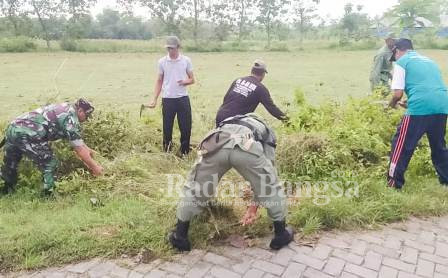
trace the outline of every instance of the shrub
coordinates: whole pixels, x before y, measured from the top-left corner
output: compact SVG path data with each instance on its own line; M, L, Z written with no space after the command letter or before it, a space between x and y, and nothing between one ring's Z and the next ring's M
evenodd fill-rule
M0 52L27 52L36 50L37 46L30 38L24 37L20 36L22 37L18 37L4 38L0 39Z
M77 42L75 40L68 38L63 38L60 42L60 46L62 50L73 52L80 51L80 49Z

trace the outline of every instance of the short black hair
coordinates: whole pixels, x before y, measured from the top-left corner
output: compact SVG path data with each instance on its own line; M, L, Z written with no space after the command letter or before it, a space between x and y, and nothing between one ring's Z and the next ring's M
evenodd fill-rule
M413 44L411 40L403 38L400 38L400 39L396 41L394 45L396 49L401 50L399 51L413 50Z
M265 74L266 70L265 72L265 69L255 68L253 67L251 71L251 73L257 76L261 76Z

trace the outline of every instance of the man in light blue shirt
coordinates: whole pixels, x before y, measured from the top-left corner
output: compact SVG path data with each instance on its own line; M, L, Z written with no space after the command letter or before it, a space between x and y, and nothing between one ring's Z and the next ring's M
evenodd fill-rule
M392 59L396 60L391 88L395 93L389 105L394 108L398 105L408 108L401 122L393 139L388 176L388 185L399 189L405 184L404 174L414 151L421 137L426 133L431 149L431 158L441 183L448 185L448 151L446 147L445 137L448 108L448 93L439 68L436 63L428 58L417 53L413 48L412 42L407 39L400 39L395 43ZM405 93L407 97L407 102L400 101Z

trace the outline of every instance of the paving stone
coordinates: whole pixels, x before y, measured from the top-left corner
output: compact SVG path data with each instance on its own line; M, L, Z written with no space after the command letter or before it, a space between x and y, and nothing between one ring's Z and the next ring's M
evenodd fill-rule
M213 266L210 271L211 274L217 278L239 278L242 276L239 274L226 269L219 266Z
M96 259L93 260L84 262L69 266L66 270L70 272L82 274L80 273L86 273L87 271L100 263L100 260Z
M168 278L180 278L182 277L174 274L169 274L165 277Z
M142 263L133 268L133 270L138 272L141 273L145 274L149 272L157 267L163 263L161 260L156 260L148 264L146 264Z
M370 244L369 247L369 249L384 256L390 257L393 258L399 258L400 253L397 250L374 244Z
M190 278L198 278L202 277L210 270L213 265L209 263L200 261L194 265L187 273L185 276L185 277Z
M419 256L420 256L421 260L422 259L436 263L438 263L444 265L448 265L448 258L446 258L435 255L422 252Z
M341 276L339 277L344 278L358 278L360 277L353 274L346 272L342 272Z
M420 259L419 258L418 263L416 273L417 274L421 276L432 278L434 273L435 268L435 264L432 262L427 261Z
M236 248L232 246L226 246L221 249L221 251L222 255L229 258L235 258L237 259L244 255L244 251L246 249L240 248ZM280 250L287 249L288 248L284 248Z
M374 236L370 234L362 234L364 235L360 235L359 238L365 241L373 244L382 245L384 243L384 239Z
M47 274L43 273L43 274L45 278L65 278L66 274L63 272L51 272L49 273L45 273Z
M281 277L284 278L295 278L300 277L303 272L305 271L306 267L305 265L297 263L291 262L288 266L284 272Z
M318 270L321 270L323 267L325 263L325 262L321 260L307 255L302 254L298 254L294 256L293 260L299 263L309 266Z
M258 248L249 248L245 249L244 253L250 256L254 257L258 259L268 259L272 257L273 255L273 253L264 249Z
M388 234L404 240L415 240L417 239L417 235L405 231L394 229L386 229L386 233L388 233Z
M410 247L406 247L402 249L404 250L400 256L400 260L401 260L408 263L415 264L417 263L417 260L419 251L416 249Z
M387 266L389 266L399 270L402 270L407 272L412 273L415 271L415 265L407 263L404 262L396 259L388 258L384 258L383 260L383 264Z
M185 265L174 262L166 262L161 265L160 268L162 270L180 275L185 275L187 271L187 266Z
M242 277L245 278L262 278L264 275L266 273L258 269L251 269Z
M448 277L444 274L438 273L434 273L434 277L432 278L445 278Z
M420 277L417 275L416 275L409 273L401 271L400 271L398 275L398 278L422 278Z
M286 248L282 248L272 257L270 261L277 264L285 266L289 264L290 260L296 255L296 252L290 249Z
M252 263L257 259L252 258L254 257L243 256L240 261L241 262L232 265L232 271L234 271L238 273L243 274L248 271L251 267Z
M154 269L156 270L153 270L144 276L144 278L162 278L166 276L167 274L166 272L158 269ZM136 273L138 272L134 272L132 273Z
M202 259L202 257L207 253L203 250L193 249L193 250L184 255L183 254L179 260L179 262L186 265L191 266L195 264Z
M436 264L436 272L444 274L448 274L448 266L440 265L441 264Z
M399 250L402 248L403 240L394 236L390 235L389 234L386 238L384 243L383 246L387 247L392 249Z
M287 247L297 253L307 254L311 254L313 250L314 249L308 246L298 245L294 243L290 243Z
M330 246L335 248L344 249L350 249L350 245L346 242L342 240L338 239L326 238L324 238L320 240L320 243L322 243Z
M429 245L416 241L407 240L403 243L406 245L410 247L412 247L418 250L432 254L433 252L434 254L434 247L430 245Z
M436 251L435 253L436 255L448 258L448 244L437 241L436 244ZM431 252L426 252L429 253L433 253Z
M303 273L303 277L306 278L333 278L333 277L325 273L312 268L307 268L305 272Z
M361 265L364 260L364 258L355 254L350 253L339 249L335 249L332 254L334 256L344 260L350 263Z
M357 239L353 241L351 246L350 248L350 252L359 255L364 255L367 249L368 245L365 241Z
M325 260L324 259L328 258L329 255L333 249L333 248L330 247L326 245L320 244L316 246L316 247L311 254L313 256L319 259Z
M344 260L332 257L331 256L325 266L324 271L325 272L331 275L337 276L340 275L345 265L345 261L342 261Z
M128 278L138 278L147 277L145 276L144 275L140 273L135 271L131 271L128 276ZM161 276L159 277L163 277L165 276ZM152 275L151 278L153 278ZM155 276L158 277L160 276Z
M382 260L382 255L372 251L368 251L365 257L363 266L370 269L377 271L380 269Z
M269 273L267 273L262 277L265 278L278 278L278 276L275 276Z
M225 267L229 267L234 263L229 258L213 253L208 252L203 258L204 261L214 264L220 265Z
M395 269L387 266L382 266L379 273L378 277L381 278L396 278L398 274L398 270Z
M434 233L435 232L426 231L422 231L419 236L418 239L420 242L425 243L431 245L433 244L436 237Z
M120 278L127 278L130 272L130 270L119 266L118 265L114 265L116 266L111 270L110 275L110 276Z
M98 264L91 268L88 272L89 277L95 278L96 277L103 277L108 274L116 267L117 267L114 263L108 262L104 262L99 264Z
M377 276L377 272L367 268L359 266L354 264L349 263L345 265L344 271L357 275L364 278L376 278Z
M279 276L284 272L285 268L285 267L268 262L267 261L257 260L252 265L252 266L261 270L265 272L273 274Z

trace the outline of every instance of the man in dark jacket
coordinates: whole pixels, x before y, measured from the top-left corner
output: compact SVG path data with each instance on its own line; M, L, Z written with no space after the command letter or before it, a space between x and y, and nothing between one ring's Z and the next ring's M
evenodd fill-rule
M239 78L232 83L224 98L223 103L219 109L216 118L216 127L224 119L238 115L243 115L254 112L260 102L262 103L271 115L280 120L287 120L287 116L275 105L271 97L268 89L261 83L267 72L266 64L262 60L256 59L253 64L250 76Z

